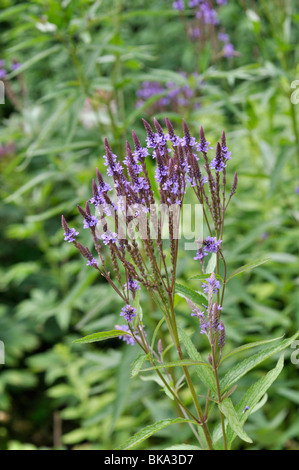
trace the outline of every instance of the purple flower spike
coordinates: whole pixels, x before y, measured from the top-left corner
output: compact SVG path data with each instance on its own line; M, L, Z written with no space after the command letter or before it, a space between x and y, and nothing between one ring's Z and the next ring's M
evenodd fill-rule
M133 322L131 321L136 317L137 309L129 305L126 305L126 306L122 308L120 315L125 317L124 318L129 322Z
M112 232L105 232L101 237L105 245L109 245L110 243L115 244L117 243L118 237L116 233Z
M226 167L226 165L223 158L222 149L221 145L218 143L217 145L216 154L215 158L212 161L210 165L211 168L215 169L215 171L220 172Z
M220 283L216 278L214 273L213 272L209 279L208 277L206 280L207 282L202 284L205 294L206 293L212 292L215 295L220 288Z
M11 70L14 71L20 68L21 66L21 64L17 62L13 62L10 67Z
M89 228L96 227L98 223L98 220L96 216L88 215L84 219L83 226L85 229Z
M204 252L202 248L199 248L195 257L194 256L194 260L199 260L199 261L203 260L207 255L208 257L208 254Z
M127 292L129 289L131 292L135 294L138 291L136 290L140 290L140 286L138 281L134 280L131 278L129 278L127 283L124 286Z
M234 44L228 43L224 45L223 50L223 54L226 58L230 58L234 57L235 51L235 49L233 45Z
M208 253L217 253L218 251L218 249L222 242L222 240L217 240L216 238L208 236L204 241L204 251Z
M129 334L127 335L121 335L120 334L119 339L124 341L128 344L130 345L134 345L136 342L134 338ZM115 325L115 329L126 332L130 333L130 329L129 329L128 325Z
M179 11L184 10L185 7L184 2L183 0L175 0L177 1L173 2L173 5L172 5L174 9L179 10Z
M64 240L70 243L72 243L76 241L76 236L79 235L79 232L76 232L76 230L74 228L70 229L63 215L62 214L61 220L62 226L65 232L64 233Z
M70 243L75 242L76 240L76 236L80 235L79 234L73 227L72 229L70 229L64 233L64 240Z

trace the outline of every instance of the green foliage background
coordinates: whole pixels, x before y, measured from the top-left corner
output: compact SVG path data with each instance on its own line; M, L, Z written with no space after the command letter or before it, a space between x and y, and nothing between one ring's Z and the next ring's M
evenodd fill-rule
M141 1L37 0L29 2L3 0L0 12L0 57L10 63L14 58L23 65L6 77L11 94L0 108L0 147L13 143L13 150L0 158L0 257L0 339L5 343L6 364L0 366L0 449L54 448L113 449L142 427L155 421L176 416L171 401L161 396L160 386L151 380L130 379L130 366L139 352L115 340L86 347L72 342L79 337L101 330L112 329L119 319L120 304L109 287L88 268L72 247L64 243L60 220L61 212L79 229L81 222L74 207L89 198L96 166L103 170L104 137L108 137L117 154L122 155L124 142L131 139L131 128L144 137L141 117L152 120L152 99L140 109L136 108L136 92L144 80L195 85L193 77L183 78L179 72L199 72L204 85L198 98L200 106L195 109L191 106L178 113L170 109L154 114L158 118L170 117L179 130L184 117L196 136L201 124L214 147L224 128L233 158L229 167L230 178L238 171L239 189L230 207L224 238L224 245L230 271L257 258L270 257L272 261L231 280L226 294L225 313L228 340L227 349L263 338L290 336L299 329L299 226L298 195L294 189L299 186L299 144L298 105L291 104L291 83L298 78L298 41L299 11L295 1L231 1L220 11L220 17L238 53L233 59L212 59L210 48L197 57L185 34L180 18L168 0ZM288 349L284 371L271 389L266 404L250 417L246 426L256 449L298 449L298 366L291 363ZM178 270L180 283L198 288L198 282L188 280L199 272L190 252L181 252ZM162 449L176 445L174 427L163 429L139 448ZM238 383L237 396L274 365L268 361ZM183 300L178 299L177 310L181 324L191 333L197 330ZM192 443L189 428L177 424L182 442ZM144 309L150 318L157 319L159 314L145 299ZM193 339L200 348L207 347L196 332ZM235 448L246 448L246 444L236 441Z

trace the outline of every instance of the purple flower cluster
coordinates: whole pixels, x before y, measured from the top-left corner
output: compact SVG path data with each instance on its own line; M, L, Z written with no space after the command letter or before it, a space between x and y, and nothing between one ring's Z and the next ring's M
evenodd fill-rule
M73 228L71 229L67 228L66 232L64 234L64 240L70 243L72 243L76 241L76 237L80 234Z
M217 147L215 159L211 159L207 154L211 148L201 127L198 138L193 136L184 120L181 135L176 133L170 120L165 118L165 128L154 118L154 126L143 120L146 133L146 143L142 145L134 130L132 134L134 148L127 142L125 154L121 160L115 155L106 139L104 160L107 170L109 184L97 168L97 181L93 180L92 189L93 197L87 201L84 209L78 205L78 210L83 219L83 227L90 231L97 257L88 248L77 241L78 232L74 228L70 228L62 215L62 226L64 230L64 239L75 246L86 260L87 265L96 269L109 283L123 302L124 306L120 313L130 325L136 317L137 328L142 327L136 308L132 306L137 292L142 286L164 302L168 295L174 293L178 255L178 244L176 235L176 212L179 218L188 185L192 188L199 201L209 212L216 234L222 233L224 215L228 204L226 200L226 173L221 171L221 164L226 164L231 157L224 133ZM193 308L192 313L199 318L202 333L212 332L219 335L219 345L224 346L224 328L220 320L220 306L214 307L213 314L211 307L213 296L220 288L220 283L213 273L202 286L208 295L209 307L205 307L207 314ZM201 260L210 253L217 253L222 242L218 237L208 236L203 240L195 259ZM163 205L168 210L168 236L166 241L161 229L166 215L160 209ZM156 168L153 183L148 170L154 164ZM236 192L237 180L236 174L230 196ZM114 227L108 226L110 214L113 213ZM131 337L127 335L123 339L133 345ZM96 207L96 215L91 214L91 205ZM155 234L151 233L152 220L155 226ZM158 199L159 211L153 210L157 204ZM140 233L145 227L145 237ZM113 196L117 196L117 201L113 202ZM138 241L134 235L139 232ZM115 279L110 276L112 269ZM123 237L123 227L127 231Z
M214 273L212 273L210 277L205 280L208 281L202 284L202 285L204 292L210 295L216 294L217 292L220 288L220 283L216 278Z
M221 32L218 35L218 37L219 41L223 43L223 47L222 52L224 57L229 58L230 58L234 57L235 53L235 49L233 44L230 41L229 35L225 33Z
M215 303L209 307L204 305L205 311L201 311L193 302L186 298L188 304L192 311L191 316L198 318L200 323L200 334L206 335L212 343L219 333L218 344L221 350L225 344L225 328L223 323L220 319L220 315L223 308Z
M127 282L124 286L124 289L125 287L126 291L130 291L134 294L138 291L136 290L140 290L140 286L138 281L134 280L131 278L129 278Z
M208 236L207 238L203 240L202 245L204 245L198 248L196 256L195 255L194 260L197 260L202 261L207 255L208 257L208 253L217 253L220 246L222 242L222 240L218 240L214 237L212 237Z
M204 0L189 0L188 4L189 8L193 10L194 16L190 21L190 25L188 29L188 36L193 41L206 41L207 37L212 40L212 36L219 40L222 48L222 57L231 58L235 56L235 50L233 45L230 41L229 37L226 33L222 31L217 34L217 31L219 23L218 13L216 9L211 6L211 2ZM175 1L173 4L173 8L180 11L185 10L185 3L182 1ZM227 0L217 0L216 2L219 8L220 7L227 5Z
M120 315L120 316L124 316L127 322L132 322L133 320L136 316L137 311L136 308L135 308L130 305L126 305L126 306L122 308Z
M148 122L143 120L146 132L146 146L143 146L133 130L134 151L127 142L127 156L123 159L124 167L110 148L109 142L105 140L106 153L104 159L108 174L113 180L113 186L105 181L97 168L97 182L93 181L93 197L86 203L85 210L78 206L79 211L83 218L83 228L91 230L94 238L115 251L115 256L120 258L124 244L116 232L109 230L104 218L121 209L126 215L129 207L137 208L133 214L128 214L125 223L132 221L132 217L140 215L141 211L146 215L150 212L151 205L154 204L154 194L147 170L146 162L150 157L150 152L156 161L155 179L158 184L162 204L182 206L188 182L191 185L201 203L206 202L213 218L216 230L224 207L219 207L220 195L219 180L211 173L213 169L217 175L224 169L231 156L226 143L225 133L222 134L221 143L217 143L216 156L210 163L207 154L211 147L201 127L198 141L191 135L187 125L183 120L183 136L177 135L170 121L166 118L165 122L167 130L165 133L158 121L154 118L154 130ZM210 253L217 253L222 241L210 236L205 239L202 246L198 250L195 259L200 261ZM65 221L65 240L76 244L76 237L78 233L73 229L69 229ZM113 188L119 198L117 204L113 203L109 194ZM95 206L100 216L91 215L89 203ZM237 182L236 174L230 196L236 192ZM202 168L206 171L206 175L202 174L199 163L201 158L201 154L204 160ZM133 276L133 267L129 277L132 282L141 280ZM210 197L204 187L207 182L209 187ZM125 200L125 206L121 207L121 199ZM103 229L103 233L99 235L100 225ZM130 291L135 291L128 286Z
M203 243L204 245L204 251L210 253L217 253L218 251L218 249L222 242L222 240L218 240L215 238L210 236L206 238Z
M153 103L152 107L154 111L161 111L170 108L176 111L183 107L192 107L195 109L198 105L195 99L203 84L201 83L194 89L187 83L180 85L173 82L167 82L164 86L163 83L146 81L141 84L141 88L137 91L136 95L138 99L136 106L139 107L143 106L147 100L157 96L157 100ZM185 73L181 72L182 77L186 78L186 83L189 77ZM198 81L198 76L193 73L193 79ZM159 97L158 95L163 95Z
M183 0L177 0L173 2L173 8L180 11L185 9L184 1Z
M127 344L132 345L136 344L136 340L134 339L136 338L138 342L140 339L140 337L135 333L135 338L132 335L131 337L131 332L129 326L127 325L115 325L115 329L118 330L126 332L128 332L128 334L126 335L121 335L120 334L119 339L125 341Z
M0 80L1 80L6 77L7 73L7 69L5 66L5 60L1 59L0 60ZM20 63L14 60L10 65L8 68L12 71L14 71L18 69L21 65Z

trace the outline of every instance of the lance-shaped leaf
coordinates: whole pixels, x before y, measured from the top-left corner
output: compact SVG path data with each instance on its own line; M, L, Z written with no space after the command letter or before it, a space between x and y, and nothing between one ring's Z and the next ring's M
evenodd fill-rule
M227 358L246 350L256 347L271 343L272 342L278 341L278 340L283 338L283 336L276 338L267 340L263 340L251 343L245 344L231 351L224 356L222 358L220 362L221 364Z
M88 343L99 342L105 340L118 337L121 336L132 336L131 334L126 331L118 330L111 330L111 331L95 333L84 337L74 341L74 343L83 343L81 344Z
M208 273L206 274L202 274L193 276L188 280L194 280L205 281L206 279L211 277L212 273ZM223 279L219 274L215 273L214 274L216 278L216 279L222 282L223 282Z
M203 306L202 305L207 303L207 298L203 295L195 291L180 284L176 283L175 286L175 293L180 295L191 300L193 302L199 306Z
M284 364L284 354L282 354L275 368L266 374L263 378L259 379L256 383L251 386L242 399L236 407L236 411L240 422L243 427L250 414L255 411L258 404L267 391L280 374L283 368ZM230 448L236 436L233 428L229 426L227 436Z
M234 367L228 371L221 381L220 386L223 393L226 390L230 387L248 372L261 363L275 354L281 352L292 344L296 339L299 335L299 330L295 335L281 342L277 345L269 347L242 361Z
M131 369L131 375L132 377L136 377L139 373L145 361L149 360L150 356L150 354L145 354L143 353L139 355L138 356L133 363Z
M215 379L212 370L208 368L199 365L195 366L195 370L199 378L203 384L207 386L207 388L217 393L217 388ZM179 334L180 338L183 343L190 358L195 361L202 362L202 358L200 354L192 342L190 338L183 329L179 328Z
M148 426L139 432L129 439L123 444L119 446L116 450L127 450L131 449L142 442L147 439L152 435L170 425L180 423L188 423L199 424L194 421L188 419L180 418L174 419L165 419Z
M145 372L155 370L172 368L173 367L178 367L199 366L207 367L211 369L212 369L211 365L203 361L182 360L178 360L180 361L175 361L161 364L144 369L141 369L140 372Z
M271 261L271 258L267 257L269 258L265 258L254 261L247 264L237 269L227 278L227 282L234 277L242 273L253 269L256 267L269 261Z
M251 439L246 433L243 429L241 422L239 420L238 415L233 405L232 401L228 398L218 405L220 410L227 419L228 423L235 433L237 435L244 441L249 443L253 443Z

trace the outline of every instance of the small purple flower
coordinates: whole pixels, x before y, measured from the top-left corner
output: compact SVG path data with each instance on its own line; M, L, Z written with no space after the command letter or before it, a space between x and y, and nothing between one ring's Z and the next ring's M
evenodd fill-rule
M244 414L245 412L249 410L249 406L245 406L245 407L242 413Z
M133 322L131 321L136 317L137 309L133 307L130 305L126 305L126 306L122 308L120 315L125 317L124 318L129 322Z
M299 195L299 186L295 188L295 193Z
M192 28L190 33L193 40L194 39L198 39L200 36L200 29L198 28Z
M230 58L234 57L235 49L232 43L226 43L223 48L223 54L226 58Z
M93 215L86 214L84 218L83 225L83 226L85 229L89 228L96 227L98 223L98 220L96 216L91 216Z
M10 68L13 72L14 71L20 68L21 66L21 64L17 62L14 61L11 65Z
M200 4L202 0L190 0L188 4L190 8L194 8L200 5Z
M218 34L218 38L221 42L225 43L228 43L229 41L229 35L223 32L221 32Z
M172 136L168 134L166 136L167 140L171 141L173 146L174 147L178 147L181 141L181 138L176 135L172 135Z
M7 74L6 70L2 69L0 69L0 80L4 78Z
M141 148L136 148L134 152L134 155L137 161L139 161L145 158L149 155L148 149L140 147Z
M218 249L222 242L222 240L217 240L216 238L208 236L204 241L204 251L208 253L217 253L218 251Z
M136 343L135 339L131 336L131 333L128 325L115 325L115 329L130 333L127 335L121 335L120 334L119 339L124 341L128 344L130 345L134 345Z
M68 229L64 234L64 240L70 243L75 242L76 240L76 236L79 235L79 232L75 232L77 231L73 228L72 229Z
M186 298L186 300L188 304L192 311L191 316L196 317L199 319L201 328L200 333L203 334L207 334L209 328L209 324L206 319L204 312L200 311L199 309L190 299Z
M132 293L136 293L138 289L139 290L140 290L140 286L138 281L131 278L129 278L127 283L124 286L127 292L129 289Z
M218 142L217 146L216 155L214 159L212 161L210 165L211 168L218 172L220 172L226 167L226 163L225 163L222 151L222 148L220 144Z
M221 146L222 157L225 161L230 160L231 160L231 156L232 152L230 152L226 146Z
M105 245L109 245L109 243L115 244L117 242L118 238L117 234L113 232L108 231L103 234L102 233L101 239L102 237L103 242Z
M218 327L218 331L220 331L219 339L218 344L221 350L222 350L225 345L225 339L226 335L225 332L225 328L223 322L221 322L221 323Z
M179 10L184 10L185 7L184 2L183 0L178 0L174 1L172 6L173 6L174 9Z
M196 18L201 19L205 24L212 25L217 25L219 22L217 14L217 12L212 8L211 7L207 1L203 1L200 5L200 6L196 13Z
M201 139L199 144L198 144L196 148L198 152L207 153L208 151L209 150L214 148L210 146L210 142L206 141L207 140Z
M194 260L198 260L200 261L204 259L204 257L208 256L208 254L204 252L202 248L199 248L195 257L194 256Z
M98 266L98 262L94 257L90 257L87 262L86 265L89 266Z
M219 5L223 6L227 5L227 0L216 0L216 3Z
M216 278L214 273L212 273L210 277L206 279L207 282L202 284L202 286L204 290L205 293L209 293L210 292L216 294L217 292L220 288L220 283Z

